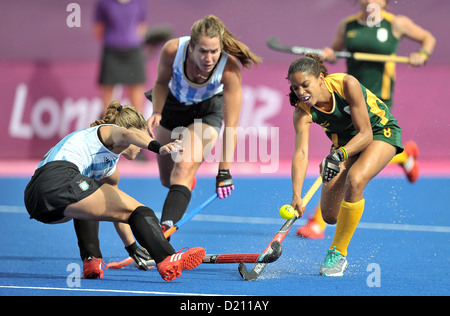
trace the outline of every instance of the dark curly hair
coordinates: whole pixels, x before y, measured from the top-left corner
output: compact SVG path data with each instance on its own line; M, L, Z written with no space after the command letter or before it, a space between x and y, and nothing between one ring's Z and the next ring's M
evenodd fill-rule
M322 72L326 78L327 74L328 76L328 71L324 64L322 59L316 54L306 54L305 56L297 59L292 62L289 68L287 78L291 75L295 73L300 72L311 75L316 76L314 77L318 78ZM295 93L291 90L288 95L290 102L291 106L296 106L299 101Z

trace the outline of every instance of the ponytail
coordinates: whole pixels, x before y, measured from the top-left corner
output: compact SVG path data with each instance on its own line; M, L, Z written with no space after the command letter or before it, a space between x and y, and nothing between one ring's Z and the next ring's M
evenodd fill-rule
M119 101L112 101L108 106L105 114L103 118L97 120L89 125L92 127L103 124L114 124L128 129L131 128L136 128L140 130L147 130L147 123L142 114L133 107L128 105L122 106Z

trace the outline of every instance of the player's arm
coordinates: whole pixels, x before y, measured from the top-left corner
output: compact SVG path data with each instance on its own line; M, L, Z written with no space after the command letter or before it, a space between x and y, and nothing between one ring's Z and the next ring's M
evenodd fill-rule
M93 27L93 32L94 36L98 41L102 41L104 36L104 31L105 27L103 23L101 22L96 22Z
M112 147L112 151L116 153L120 153L131 145L134 145L144 149L148 149L162 155L183 150L179 140L163 145L162 145L157 142L145 132L134 128L130 129L114 126L102 126L100 129L100 134L105 145Z
M302 206L302 199L301 197L302 189L308 166L309 138L309 132L312 121L311 117L301 108L297 107L294 112L293 119L295 131L295 149L292 161L292 171L291 169L293 197L291 204L297 212L302 216L304 209Z
M345 97L348 103L349 103L352 120L357 134L344 146L348 156L349 157L362 151L373 141L373 133L370 121L366 103L359 81L352 76L348 75L344 77L343 84Z
M344 19L339 23L335 37L333 40L331 47L326 47L323 49L322 56L321 56L323 60L333 63L337 61L337 59L334 53L334 51L341 51L344 49L345 39L345 33L346 23L347 25L346 19Z
M237 130L241 108L242 98L242 80L240 67L236 60L231 56L229 56L227 63L222 76L223 89L223 113L225 129L223 133L222 154L222 158L219 164L219 169L229 169L234 156L234 151L236 146L237 136Z
M230 55L222 75L223 91L223 115L225 127L223 131L222 144L222 156L218 168L218 173L216 177L216 191L220 199L221 198L228 197L234 188L234 183L229 169L234 156L237 139L237 128L241 109L242 95L242 85L241 70L237 60Z
M336 151L329 154L321 163L321 173L323 182L325 183L331 181L340 171L342 161L343 162L351 156L357 154L365 149L371 142L373 138L373 134L368 112L361 86L357 79L352 76L348 75L343 79L343 87L345 98L349 104L353 124L357 134L344 146L336 149Z
M399 38L405 36L421 44L421 48L418 52L414 52L410 54L410 64L414 66L420 66L425 64L427 60L429 55L433 52L436 42L435 38L430 32L415 24L412 20L405 16L396 16L393 23L393 30L395 35Z
M169 85L173 72L173 65L178 47L179 43L179 39L174 39L167 42L162 48L157 68L157 76L153 87L152 94L153 112L151 116L148 120L148 129L151 136L154 137L153 131L154 127L158 126L160 122L162 113L169 91Z

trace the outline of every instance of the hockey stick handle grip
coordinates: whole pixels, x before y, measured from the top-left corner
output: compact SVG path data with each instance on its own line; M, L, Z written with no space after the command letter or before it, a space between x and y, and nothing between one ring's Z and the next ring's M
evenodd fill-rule
M189 221L197 214L201 211L207 206L215 200L218 196L216 192L212 195L205 201L201 204L197 206L197 207L182 218L176 225L179 228ZM170 231L169 229L168 232Z
M404 63L408 64L410 61L409 57L405 56L388 55L358 52L336 51L334 53L336 57L341 58L351 58L355 60L374 62L389 62ZM320 56L324 50L305 47L295 46L291 46L279 44L279 40L275 37L270 37L267 41L268 46L273 49L279 51L300 55L304 55L310 53L314 53Z
M303 198L303 206L306 206L309 202L310 200L316 192L321 185L322 183L322 178L323 177L319 176L318 177L308 191Z
M167 239L170 236L182 226L192 219L193 217L201 211L218 197L217 193L212 194L208 199L198 206L188 214L183 217L179 222L164 233L164 235Z
M404 56L388 55L375 54L367 53L356 52L352 54L352 58L356 60L366 61L377 62L389 62L404 63L408 64L410 61L409 57Z

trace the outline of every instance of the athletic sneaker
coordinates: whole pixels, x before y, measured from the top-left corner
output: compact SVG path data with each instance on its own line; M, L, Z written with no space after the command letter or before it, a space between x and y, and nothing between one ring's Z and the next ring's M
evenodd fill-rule
M323 264L320 268L319 275L324 276L328 276L332 277L343 276L344 271L348 268L348 263L346 257L342 256L340 252L336 250L336 247L333 247L333 249L329 249L326 257Z
M303 226L299 228L298 228L296 232L298 236L305 238L314 239L324 239L324 231L316 220L312 218L309 218L308 222Z
M176 253L172 255L167 257L161 262L157 264L157 269L163 279L167 281L171 281L182 275L182 270L191 270L201 264L205 256L205 250L200 247L190 249L185 253L180 252L188 247L183 248Z
M105 263L101 258L91 257L91 256L83 260L83 273L82 278L87 279L96 279L103 278L103 271L102 266L105 270L109 269Z
M408 180L412 183L416 182L419 176L419 168L417 160L419 152L418 147L416 143L412 141L408 141L404 146L404 150L408 157L406 161L402 166L407 176Z

